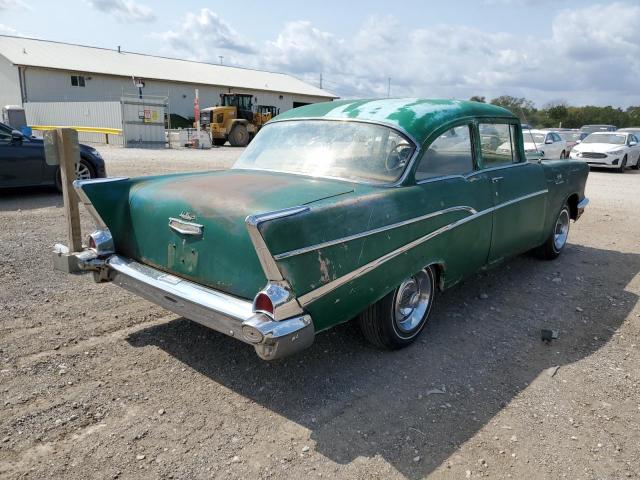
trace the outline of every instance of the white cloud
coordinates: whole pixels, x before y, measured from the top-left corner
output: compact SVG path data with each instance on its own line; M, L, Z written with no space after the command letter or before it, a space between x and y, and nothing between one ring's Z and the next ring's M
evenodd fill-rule
M0 0L0 11L4 10L13 9L20 9L33 10L27 3L22 0Z
M7 25L1 24L0 25L0 35L22 36L17 30Z
M138 22L152 22L156 20L156 15L150 7L138 3L133 0L87 0L87 3L91 6L102 12L110 14L114 16L120 21L129 23Z
M288 22L276 37L259 48L254 46L209 9L186 15L179 29L155 35L165 40L167 52L203 61L218 62L218 55L225 54L225 63L244 65L291 73L317 85L321 71L326 89L345 97L386 96L388 78L391 77L391 96L453 97L467 98L474 94L492 97L504 94L527 97L542 105L553 99L563 98L575 104L591 103L621 105L640 104L640 92L637 87L640 72L640 6L621 2L558 12L552 19L552 34L529 36L491 31L456 25L442 25L421 29L407 29L393 16L368 18L351 37L342 38L318 28L308 21ZM533 0L485 0L500 3Z
M186 55L189 59L205 61L218 61L218 55L225 55L225 63L237 63L241 58L244 62L251 61L245 56L257 54L258 50L215 13L207 8L203 8L197 13L187 13L180 23L180 27L176 31L172 30L161 33L154 33L153 36L164 41L166 51Z

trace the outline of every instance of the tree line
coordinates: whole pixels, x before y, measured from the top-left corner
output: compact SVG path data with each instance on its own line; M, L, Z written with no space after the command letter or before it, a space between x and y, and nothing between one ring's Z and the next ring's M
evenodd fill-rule
M602 107L590 106L575 107L569 105L564 101L551 102L540 109L536 108L533 102L525 98L505 95L490 100L488 103L506 108L519 117L521 121L538 128L552 127L573 128L579 128L584 125L591 124L603 124L614 125L619 128L640 126L640 106L630 106L626 110L609 106ZM485 96L472 96L469 100L487 103Z

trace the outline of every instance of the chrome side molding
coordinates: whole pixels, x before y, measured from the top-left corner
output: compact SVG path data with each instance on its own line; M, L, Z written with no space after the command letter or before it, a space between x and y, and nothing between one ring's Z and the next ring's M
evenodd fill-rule
M280 260L328 247L373 235L408 225L441 215L461 211L467 212L473 215L478 213L475 209L469 206L456 206L399 222L369 230L348 236L309 246L274 255L275 260Z
M303 308L332 291L360 276L369 272L390 260L406 252L411 249L424 243L439 235L478 218L515 203L525 200L547 193L549 191L545 189L525 195L475 213L437 229L423 236L366 264L299 297L298 301Z

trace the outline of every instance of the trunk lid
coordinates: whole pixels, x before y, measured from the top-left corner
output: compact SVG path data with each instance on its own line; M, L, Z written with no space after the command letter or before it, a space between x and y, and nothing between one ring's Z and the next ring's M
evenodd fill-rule
M315 201L353 191L353 185L343 182L268 172L245 170L219 171L132 179L128 187L128 206L114 207L108 202L93 199L100 191L87 192L94 206L110 228L118 253L165 271L243 298L251 298L267 283L246 227L245 220L247 216L311 203ZM170 218L201 225L202 232L199 236L182 233L169 227Z

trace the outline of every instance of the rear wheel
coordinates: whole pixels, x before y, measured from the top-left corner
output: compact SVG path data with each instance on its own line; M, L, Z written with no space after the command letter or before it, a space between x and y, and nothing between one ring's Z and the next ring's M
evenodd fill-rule
M213 140L213 144L216 146L223 146L226 142L227 140L224 138L214 138Z
M569 207L566 203L560 211L555 221L553 229L544 244L543 244L536 250L539 256L544 259L551 260L557 258L565 247L568 237L570 225L570 212Z
M80 180L85 180L89 179L96 178L96 173L94 168L91 163L83 158L81 158L80 162L76 164L75 173L76 174L75 179ZM62 184L60 168L58 167L57 172L56 170L55 185L56 189L60 192L62 192Z
M384 349L399 349L409 345L414 341L423 329L431 312L435 297L436 276L433 267L429 266L416 274L404 280L396 289L374 304L370 306L358 316L358 323L365 338L376 347Z
M249 140L249 135L246 126L242 124L236 124L232 129L229 135L229 141L231 146L238 147L244 147L248 144Z

